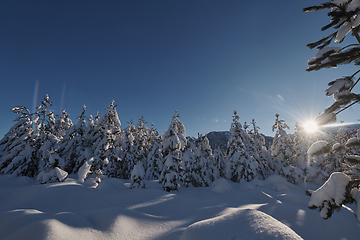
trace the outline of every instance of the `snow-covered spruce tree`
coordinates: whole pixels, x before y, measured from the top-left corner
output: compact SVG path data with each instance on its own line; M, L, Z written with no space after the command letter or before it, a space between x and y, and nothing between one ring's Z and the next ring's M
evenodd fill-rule
M200 176L198 171L198 167L196 164L196 158L194 152L196 148L195 144L189 141L188 141L186 149L184 153L183 154L181 164L180 162L181 168L181 175L180 177L181 181L185 187L192 187L190 186L196 187L200 186Z
M250 129L247 136L248 136L251 146L250 150L254 152L254 153L253 157L257 159L258 161L262 163L261 168L262 168L260 172L263 176L261 177L265 178L268 176L272 175L274 171L274 162L269 151L267 149L265 145L265 140L264 136L261 135L259 131L260 128L256 125L256 121L252 118L252 129Z
M134 144L137 150L137 162L141 162L144 166L146 164L147 160L147 156L150 150L150 143L148 138L149 130L147 126L144 125L148 122L145 121L143 115L138 121L134 134Z
M38 121L36 122L38 125L38 130L34 138L35 139L34 144L36 151L36 156L39 160L39 173L37 176L37 180L42 183L49 183L63 180L67 177L68 173L62 169L66 168L65 167L65 163L63 159L58 155L57 149L57 145L60 140L55 134L55 117L53 113L48 108L53 105L48 95L46 95L37 110Z
M131 173L136 163L137 158L138 160L137 153L137 149L135 145L134 146L135 137L134 139L135 127L132 120L132 118L128 123L128 127L123 131L121 152L120 150L119 155L121 159L120 165L122 176L121 178L125 179L129 179L131 177Z
M263 175L262 170L262 163L257 160L251 156L247 152L243 142L244 136L244 131L240 122L239 121L240 117L238 116L237 111L234 111L233 121L230 130L231 136L228 142L227 149L227 157L226 170L225 174L228 179L234 182L240 182L241 179L245 179L246 181L250 181L257 177L262 178Z
M140 187L145 188L145 182L144 184L145 175L145 171L144 166L146 166L147 162L147 157L149 149L148 133L149 129L144 125L147 123L142 116L139 120L135 129L134 135L135 139L135 146L137 151L136 154L135 165L133 169L132 170L130 178L131 180L131 188L135 188Z
M145 182L144 184L145 175L145 171L142 162L138 162L134 167L131 173L130 180L131 180L131 184L130 188L139 188L137 187L145 188Z
M54 135L61 139L65 134L67 130L73 126L72 120L68 117L71 115L67 113L66 110L62 110L62 112L60 115L56 115L56 120L54 126Z
M296 182L296 178L294 176L294 170L293 166L295 162L294 158L296 153L293 147L293 143L291 139L286 132L285 129L289 129L288 125L286 124L284 120L279 120L279 114L275 114L276 118L275 123L272 127L272 131L275 131L277 129L273 142L271 146L271 154L275 160L275 172L280 175L286 178L289 182L294 183Z
M159 179L159 177L163 168L163 158L161 150L162 142L161 144L161 139L158 135L158 133L154 126L154 124L152 124L152 126L150 130L149 131L149 140L148 138L151 148L151 150L147 156L147 163L145 175L145 178L150 180L155 179Z
M295 177L298 178L294 181L298 182L302 180L307 181L313 181L321 175L321 171L316 164L318 162L311 161L311 158L307 156L307 151L310 146L316 139L316 133L310 133L312 134L306 132L303 126L302 126L295 122L295 131L293 136L294 148L296 155L294 156L295 160L294 165Z
M121 124L116 110L116 106L113 100L107 108L107 112L100 118L95 130L96 134L94 135L96 138L93 146L94 152L94 160L92 164L92 172L95 172L97 170L101 170L104 175L111 177L119 178L122 176L121 171L120 162L121 160L118 155L118 151L121 145L120 138L121 128Z
M209 141L206 135L204 136L200 135L196 142L197 146L197 148L194 152L198 163L200 173L201 181L201 186L205 186L206 187L210 185L212 181L213 181L219 177L219 170L216 168L212 151Z
M5 174L12 174L16 176L27 176L33 178L37 175L38 171L38 159L33 159L35 149L32 144L33 142L33 132L31 114L27 108L23 106L18 106L11 109L11 111L19 115L14 121L16 122L5 135L0 142L0 147L3 151L0 160L0 173Z
M93 173L92 170L94 170L92 167L94 160L94 150L93 148L94 142L97 138L97 130L98 130L97 126L100 118L99 116L99 112L97 112L97 114L94 118L91 114L87 120L86 130L85 132L82 139L82 148L83 150L78 153L79 157L75 159L73 159L75 162L75 166L73 170L74 173L78 173L80 181L82 181L89 175ZM81 119L85 117L86 116L79 116L79 120L78 124L83 124ZM83 119L84 121L87 119Z
M225 159L224 154L219 145L220 144L215 144L215 148L213 154L213 160L215 168L218 170L219 176L217 177L225 177Z
M358 33L360 24L360 1L356 0L333 0L324 3L318 6L313 6L303 9L304 12L315 11L329 9L328 15L331 19L330 23L321 29L324 30L331 28L335 30L328 36L316 42L306 45L310 48L317 48L319 51L316 56L308 61L308 71L318 70L324 68L335 67L341 64L346 64L353 63L356 65L360 65L360 37ZM356 212L357 217L360 221L360 202L359 179L352 179L348 176L342 173L333 173L324 185L311 194L311 199L309 203L309 207L314 208L319 208L321 215L324 219L331 217L333 211L340 208L343 204L357 202L358 204ZM360 79L355 80L355 76L360 72L358 69L354 74L336 79L329 83L329 88L325 91L327 96L334 96L335 102L321 114L316 118L317 124L324 125L336 121L336 115L360 101L360 94L351 93ZM318 141L311 146L308 152L314 155L319 155L337 147L325 141ZM342 47L328 47L333 40L338 43L341 43L350 31L355 38L357 43ZM360 144L360 135L347 142L345 146L353 148L359 148ZM356 164L360 163L360 155L348 155L344 159ZM334 186L336 186L336 191L334 191Z
M162 184L164 190L170 192L178 189L180 170L181 172L180 165L183 153L182 151L184 150L187 142L185 135L186 133L185 128L182 122L178 119L179 115L176 110L169 127L162 137L162 152L164 159L164 167L161 173L160 180L159 182Z
M65 132L62 138L57 147L60 157L64 159L65 163L65 171L72 173L76 173L83 164L83 162L79 160L82 154L85 150L85 139L87 130L86 123L86 117L85 115L86 107L84 104L81 114L77 117L78 123L69 127ZM65 121L65 122L64 125L68 125L65 123L69 121ZM67 129L64 127L61 129Z

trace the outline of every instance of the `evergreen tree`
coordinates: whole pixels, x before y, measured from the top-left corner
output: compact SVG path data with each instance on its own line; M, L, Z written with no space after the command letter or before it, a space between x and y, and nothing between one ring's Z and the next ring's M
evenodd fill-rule
M83 165L84 161L79 161L83 152L85 151L85 141L87 129L86 124L86 117L85 115L86 107L84 104L81 114L77 117L78 123L69 127L64 134L64 135L57 147L60 157L64 159L65 163L65 171L71 173L76 173L82 165ZM62 127L63 130L68 127ZM69 122L70 121L64 121ZM84 160L86 159L81 159Z
M121 167L122 177L120 178L129 179L131 176L131 172L135 165L138 158L137 155L137 149L135 145L134 146L135 137L134 139L135 127L131 118L130 122L128 122L128 126L123 136L123 141L121 150L120 154L121 162Z
M261 177L262 174L258 174L262 171L262 163L257 160L247 152L243 142L245 138L244 136L245 134L239 121L240 117L238 116L237 111L234 111L233 121L230 130L231 136L228 143L227 154L226 172L225 175L229 180L236 182L240 182L241 179L245 179L246 181L250 181L257 177Z
M196 187L200 186L199 179L200 178L199 173L197 170L198 166L196 164L196 158L194 153L192 149L196 149L196 147L194 143L188 142L187 147L182 157L181 165L181 169L182 169L180 178L182 183L183 183L183 186L188 187L192 187L190 186Z
M276 118L275 123L272 128L273 132L276 128L277 129L271 148L271 154L275 159L275 171L280 175L288 179L289 182L295 183L294 170L293 166L295 162L294 155L295 157L295 151L293 147L293 143L290 137L286 133L285 129L289 129L288 125L286 124L284 120L279 120L279 114L275 114Z
M10 110L19 116L14 120L16 122L5 135L0 141L0 145L2 149L2 154L0 162L0 173L5 174L12 174L16 176L28 176L33 178L37 175L38 171L38 161L33 161L33 158L35 149L32 145L33 139L33 127L32 129L33 122L31 118L31 113L27 108L23 106L18 106L20 107L15 107Z
M94 151L94 160L92 168L93 173L96 170L100 169L106 176L120 178L121 176L120 159L118 155L118 151L121 145L120 138L121 128L121 124L116 110L116 106L113 100L110 105L106 107L107 111L100 119L95 129L95 139L93 147Z
M304 12L329 9L328 15L331 19L330 23L322 28L322 31L333 27L335 31L326 37L316 42L306 45L310 48L317 48L319 51L316 56L308 61L308 67L307 71L311 71L329 67L334 67L343 64L355 63L355 65L360 65L360 37L358 33L360 24L360 8L359 1L355 0L335 0L329 1L317 6L313 6L303 9ZM326 219L331 217L333 211L340 208L343 204L360 201L359 180L353 180L347 175L340 173L333 173L322 188L323 190L318 189L316 192L321 193L322 198L317 198L316 204L314 201L319 194L314 194L311 198L311 208L319 208L321 212L322 217ZM354 86L358 83L359 79L355 81L355 77L360 71L360 69L351 75L336 79L328 83L329 87L325 92L327 96L333 95L335 102L321 114L316 118L317 124L322 125L336 121L336 117L339 113L360 101L360 95L352 92ZM308 151L313 155L320 155L332 149L337 150L341 148L341 143L335 144L331 147L329 143L317 141L313 144ZM358 43L349 45L344 47L328 47L333 40L340 44L351 31ZM340 196L335 197L342 200L334 202L333 196L326 192L327 184L338 185L337 192L342 192ZM359 148L360 144L360 138L357 136L347 142L344 147L355 148ZM355 163L360 163L360 155L346 155L345 160ZM360 219L360 208L359 205L356 211L358 219ZM324 196L330 196L330 199L325 198ZM348 184L340 184L346 182Z
M150 180L155 179L159 179L161 171L162 171L163 167L163 158L161 150L161 139L158 135L158 133L155 128L153 123L152 126L149 132L149 136L148 141L149 141L149 145L152 146L151 150L147 156L147 165L146 169L145 178Z
M218 177L225 177L225 164L226 166L224 154L222 150L219 145L220 144L216 144L215 147L214 151L213 156L214 165L218 171L219 174Z
M54 135L61 139L65 135L66 131L72 127L73 125L72 120L68 117L71 115L67 113L66 110L62 110L62 111L61 115L56 115L56 119L54 127Z
M140 162L144 165L146 165L147 160L147 156L149 152L150 148L150 144L148 138L148 133L149 129L144 125L148 122L145 121L143 115L139 120L135 129L134 134L134 144L137 150L137 154L136 152L137 158L136 162Z
M140 187L145 188L144 177L145 179L145 171L141 162L139 162L139 163L135 165L131 173L131 178L130 176L131 182L131 187L129 188L136 188Z
M200 135L198 139L197 140L197 149L195 152L196 158L197 156L197 162L199 163L200 169L201 185L204 186L209 186L211 182L218 178L219 176L219 170L216 168L212 151L209 141L206 135L204 136Z
M85 175L77 171L85 172L82 170L87 169L89 169L88 173L92 173L92 169L93 171L95 169L92 167L94 160L94 150L93 148L94 142L97 138L97 133L98 128L97 126L100 118L99 116L99 112L96 113L98 114L94 117L91 115L89 116L88 121L85 128L85 132L82 139L82 148L83 150L78 153L79 157L75 159L73 159L75 162L75 167L73 170L74 173L78 173L79 177L79 179L86 179L82 177ZM86 116L80 115L78 124L85 124L83 121L87 120L86 119L82 119ZM85 176L86 178L86 173Z
M64 180L68 174L67 172L63 170L65 167L65 161L58 155L57 146L60 140L55 134L55 117L53 112L49 111L49 107L53 105L48 95L46 95L40 105L36 113L38 117L38 130L35 134L34 140L35 154L34 158L37 158L39 162L38 166L39 172L37 176L37 180L42 183L46 183L60 181Z
M161 173L160 181L165 191L173 191L178 189L180 170L181 172L180 165L182 157L182 152L185 148L187 141L185 137L186 132L183 123L178 119L179 115L176 110L168 129L161 138L163 138L162 147L162 152L164 159L164 167Z

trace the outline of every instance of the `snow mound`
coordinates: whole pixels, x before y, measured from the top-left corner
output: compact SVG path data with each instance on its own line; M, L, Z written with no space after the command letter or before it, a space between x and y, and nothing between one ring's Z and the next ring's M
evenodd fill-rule
M37 177L37 180L42 183L49 183L58 181L60 182L64 180L68 175L69 174L65 171L57 167L56 167L53 169L48 171L44 171L46 170L40 172Z
M225 193L230 192L232 191L232 187L229 182L225 179L224 178L220 178L218 179L212 183L211 188L212 191L218 193Z
M309 199L309 197L304 194L302 197L302 195L294 194L286 193L288 194L282 194L277 198L283 202L285 202L294 204L302 206L307 206Z
M216 240L220 239L225 240L248 239L256 240L259 239L290 239L294 240L303 239L287 226L270 216L260 211L252 209L242 209L228 215L224 215L209 219L197 222L191 225L185 230L180 239L181 240L209 240L213 239Z
M279 175L274 175L270 176L266 179L263 181L269 185L271 185L274 191L281 192L288 191L293 188L294 188L294 185L293 185L286 180L286 179Z
M119 179L113 178L108 178L103 180L98 184L97 189L103 191L114 191L119 190L125 188L123 181Z

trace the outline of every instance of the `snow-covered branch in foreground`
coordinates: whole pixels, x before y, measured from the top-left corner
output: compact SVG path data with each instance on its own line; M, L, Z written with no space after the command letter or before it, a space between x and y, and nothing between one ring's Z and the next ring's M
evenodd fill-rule
M343 204L353 203L360 199L360 195L358 192L358 188L359 180L352 181L350 177L343 173L338 172L334 172L326 182L319 188L311 193L311 198L308 204L309 209L314 209L319 208L321 217L325 219L330 218L334 210L339 210ZM360 209L357 209L356 213L360 213ZM359 221L360 214L357 214Z

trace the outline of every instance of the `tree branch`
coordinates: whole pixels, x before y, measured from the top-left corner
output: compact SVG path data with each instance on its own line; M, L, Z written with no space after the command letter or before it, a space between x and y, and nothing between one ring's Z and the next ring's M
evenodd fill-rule
M360 45L360 37L358 33L358 29L357 28L353 28L355 29L352 29L352 31L354 35L359 43Z

